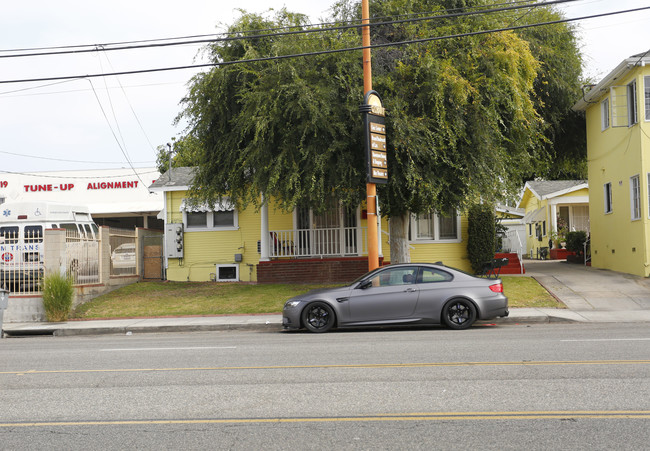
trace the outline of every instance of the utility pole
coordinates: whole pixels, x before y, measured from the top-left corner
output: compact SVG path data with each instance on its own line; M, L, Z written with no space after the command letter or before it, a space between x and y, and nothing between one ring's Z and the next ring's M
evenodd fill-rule
M367 236L368 258L368 265L369 271L373 270L379 267L378 241L377 207L376 184L368 182L366 186L367 196ZM362 0L362 40L362 50L364 81L364 95L372 90L371 52L370 49L369 0Z

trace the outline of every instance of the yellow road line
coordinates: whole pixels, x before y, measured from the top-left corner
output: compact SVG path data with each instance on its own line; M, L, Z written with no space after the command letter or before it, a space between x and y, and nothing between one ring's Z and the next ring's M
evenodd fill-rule
M541 361L497 362L447 362L425 363L400 363L378 364L357 364L291 365L265 366L240 366L206 367L150 368L98 369L40 370L0 371L0 375L5 374L23 375L69 373L113 373L146 372L198 371L254 370L299 369L368 369L446 367L469 367L474 366L478 367L501 366L557 366L574 365L578 366L601 365L650 365L650 360L589 360L587 361Z
M0 423L0 428L74 427L79 426L111 426L134 425L169 425L208 424L249 424L272 423L307 423L330 422L376 422L399 421L465 421L488 420L533 420L556 419L650 419L650 411L533 411L529 412L447 412L392 414L384 414L365 416L339 417L270 418L254 418L174 420L124 420L90 421L30 422Z

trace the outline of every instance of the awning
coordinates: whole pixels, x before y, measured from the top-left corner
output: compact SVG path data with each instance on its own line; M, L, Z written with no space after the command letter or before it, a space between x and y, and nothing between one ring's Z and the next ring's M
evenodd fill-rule
M532 223L538 222L546 220L546 215L545 208L539 208L539 209L526 213L523 219L523 222L527 224Z
M180 206L180 211L191 212L199 212L222 211L231 211L235 209L228 199L224 199L222 203L217 203L212 207L206 203L202 203L194 205L190 205L187 199L183 199Z

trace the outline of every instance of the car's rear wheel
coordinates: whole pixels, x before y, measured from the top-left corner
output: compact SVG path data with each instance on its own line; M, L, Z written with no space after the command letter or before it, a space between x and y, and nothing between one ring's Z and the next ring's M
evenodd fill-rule
M477 317L476 309L474 305L471 301L464 299L454 299L446 304L443 310L443 321L450 329L460 330L469 328L475 321Z
M305 308L302 312L301 319L305 328L311 332L320 333L329 331L334 326L335 320L335 315L331 307L327 303L321 302L313 302L305 307Z

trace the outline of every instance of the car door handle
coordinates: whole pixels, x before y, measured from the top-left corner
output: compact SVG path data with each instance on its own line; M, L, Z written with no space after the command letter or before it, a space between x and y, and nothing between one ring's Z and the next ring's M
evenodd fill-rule
M408 292L415 292L418 290L414 288L408 288L403 291Z

